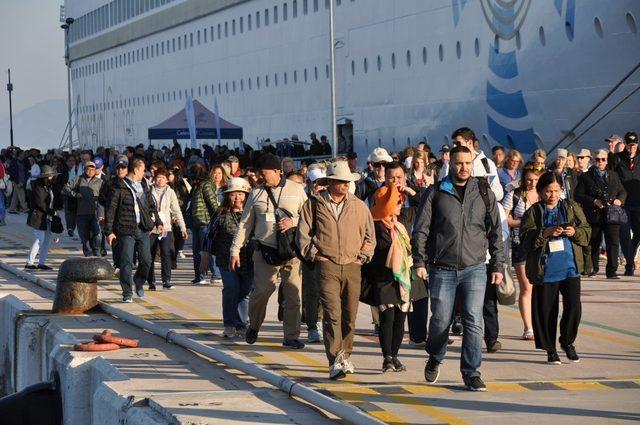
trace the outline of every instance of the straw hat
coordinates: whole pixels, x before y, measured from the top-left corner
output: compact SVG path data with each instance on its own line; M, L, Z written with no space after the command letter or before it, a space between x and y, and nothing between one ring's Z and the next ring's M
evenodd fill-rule
M338 161L330 163L327 169L326 177L321 177L316 180L319 185L326 185L328 180L336 180L346 182L357 182L361 178L360 174L356 173L352 173L347 162L345 161Z
M374 220L382 220L386 219L393 214L397 205L401 202L401 195L398 189L395 185L386 185L377 190L374 195L374 206L370 208L371 213Z
M248 193L252 190L249 184L245 179L237 177L229 179L228 183L227 188L223 193L240 192Z

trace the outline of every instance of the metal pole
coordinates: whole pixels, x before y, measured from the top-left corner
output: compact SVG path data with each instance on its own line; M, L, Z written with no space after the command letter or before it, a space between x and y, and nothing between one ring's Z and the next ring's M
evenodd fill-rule
M72 118L71 95L70 68L69 45L68 39L69 35L70 23L65 30L65 48L66 52L65 56L67 68L68 102L68 149L71 151L73 147L72 144Z
M10 73L10 69L8 69L8 80L7 89L9 93L9 102L10 124L10 146L13 147L14 145L13 129L12 120L12 96L13 86L11 82Z
M338 153L338 136L336 116L336 97L335 74L335 45L334 22L334 0L329 0L330 30L329 34L330 44L330 73L331 95L331 115L332 137L332 152L334 158Z

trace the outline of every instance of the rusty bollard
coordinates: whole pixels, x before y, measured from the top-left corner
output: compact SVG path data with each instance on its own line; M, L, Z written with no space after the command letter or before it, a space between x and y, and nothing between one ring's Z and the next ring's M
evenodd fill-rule
M107 279L112 276L114 271L111 265L108 261L101 258L89 258L72 258L63 262L59 269L55 297L52 310L53 313L76 314L81 314L95 307L98 303L97 281Z

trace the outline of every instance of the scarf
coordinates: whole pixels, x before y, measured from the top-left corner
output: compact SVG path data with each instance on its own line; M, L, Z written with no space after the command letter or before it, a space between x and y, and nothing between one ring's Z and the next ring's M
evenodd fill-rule
M411 289L411 268L413 264L411 254L411 248L410 239L404 226L394 217L393 219L381 220L382 224L388 229L391 237L391 245L389 249L386 261L385 266L391 269L394 279L399 285L400 297L403 303L409 302Z

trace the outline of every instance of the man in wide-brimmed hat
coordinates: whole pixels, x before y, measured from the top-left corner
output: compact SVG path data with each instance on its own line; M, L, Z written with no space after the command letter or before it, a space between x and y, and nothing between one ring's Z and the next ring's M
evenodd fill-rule
M349 193L349 183L359 180L360 174L351 172L347 161L335 161L328 166L326 177L317 180L320 185L327 185L327 189L311 196L302 208L296 240L301 253L306 260L315 263L316 273L323 313L325 350L330 366L329 375L330 379L339 379L344 377L346 373L353 373L355 369L350 359L355 331L355 323L359 301L361 282L361 265L371 260L375 246L375 234L373 220L367 206L353 194Z
M250 296L249 305L249 326L245 335L246 342L252 344L256 342L260 328L265 318L267 305L270 297L276 289L279 279L283 289L284 303L283 327L284 335L283 346L294 349L304 348L304 344L299 340L301 317L301 279L300 260L294 256L289 258L282 258L277 239L286 237L297 224L300 210L307 199L303 186L285 178L282 174L279 157L267 152L260 159L258 165L264 180L264 184L254 189L247 200L231 249L230 267L234 270L240 267L240 250L252 234L258 246L253 256L254 266L254 280L255 286Z

